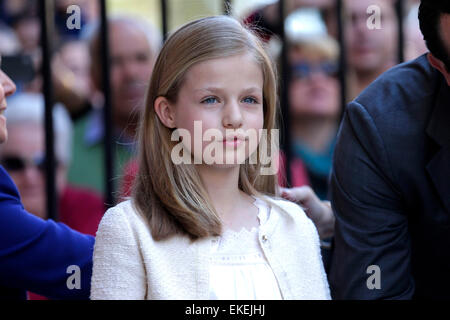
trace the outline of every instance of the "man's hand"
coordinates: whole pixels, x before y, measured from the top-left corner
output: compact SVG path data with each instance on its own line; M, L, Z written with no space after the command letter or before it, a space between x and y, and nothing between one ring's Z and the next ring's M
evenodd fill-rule
M301 186L303 187L289 188L291 189L281 188L281 196L290 201L297 203L304 209L306 214L314 223L319 233L320 239L325 239L334 236L334 230L335 218L329 201L321 201L309 186Z

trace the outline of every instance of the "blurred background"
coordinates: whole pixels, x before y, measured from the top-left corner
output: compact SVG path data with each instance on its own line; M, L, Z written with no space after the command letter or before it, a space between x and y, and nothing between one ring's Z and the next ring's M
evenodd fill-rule
M346 103L353 99L383 72L399 63L416 58L427 51L418 24L418 0L282 0L283 15L278 0L107 0L106 4L108 20L109 90L105 90L101 39L101 0L0 0L0 42L1 68L17 84L17 92L9 98L7 110L9 141L0 147L0 163L10 174L17 186L26 210L44 219L50 218L61 221L80 232L94 234L105 209L129 195L137 171L135 135L139 113L144 108L145 94L156 58L163 42L163 2L166 6L167 33L196 18L225 13L228 4L227 13L251 27L262 39L279 70L282 143L279 185L291 187L309 185L323 201L328 199L328 183L337 131ZM54 27L48 35L48 56L43 56L41 6L45 2L51 4ZM44 118L48 97L43 94L45 88L51 88L52 127ZM327 239L323 239L323 255L326 269L328 265ZM54 139L52 158L45 143L51 135ZM49 64L47 75L43 62L47 59ZM67 10L74 4L80 11ZM111 110L110 116L105 118L104 110Z
M170 18L170 22L169 27L171 31L176 28L187 22L203 16L223 14L223 1L207 0L172 0L168 2L170 10L169 12ZM161 2L158 0L151 0L147 1L137 0L126 1L122 0L110 0L108 4L110 8L111 12L130 13L139 15L151 21L157 25L161 25L161 16L160 12ZM231 11L234 16L243 17L254 9L275 2L272 0L233 0Z

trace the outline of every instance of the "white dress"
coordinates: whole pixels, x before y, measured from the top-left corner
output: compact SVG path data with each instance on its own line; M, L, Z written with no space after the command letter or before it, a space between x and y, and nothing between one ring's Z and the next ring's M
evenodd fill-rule
M258 228L255 227L250 231L244 228L238 232L230 230L225 230L221 236L214 239L211 249L210 274L210 299L231 300L278 300L282 298L276 278L267 260L264 255L258 240ZM261 226L268 220L270 210L265 202L256 198L254 204L259 209L258 219Z

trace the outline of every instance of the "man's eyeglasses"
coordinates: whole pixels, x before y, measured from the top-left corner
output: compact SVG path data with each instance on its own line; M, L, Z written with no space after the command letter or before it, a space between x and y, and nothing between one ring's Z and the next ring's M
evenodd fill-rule
M6 155L0 159L0 163L7 171L14 172L20 172L24 170L29 167L34 167L41 171L41 172L45 172L46 166L45 156L36 156L31 159L13 155Z
M302 62L293 65L291 70L292 74L291 74L293 79L305 79L310 77L313 72L320 72L328 76L332 77L336 77L338 73L338 67L337 63L333 62L325 62L313 64Z

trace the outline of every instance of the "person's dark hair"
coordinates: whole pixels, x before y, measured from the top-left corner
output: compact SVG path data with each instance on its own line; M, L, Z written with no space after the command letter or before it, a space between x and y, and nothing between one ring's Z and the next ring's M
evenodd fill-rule
M425 40L427 47L431 53L445 64L447 70L450 71L450 51L449 53L450 48L446 48L442 38L440 35L440 19L443 14L450 14L450 0L444 0L440 1L432 0L421 0L419 11L419 16L420 28Z

